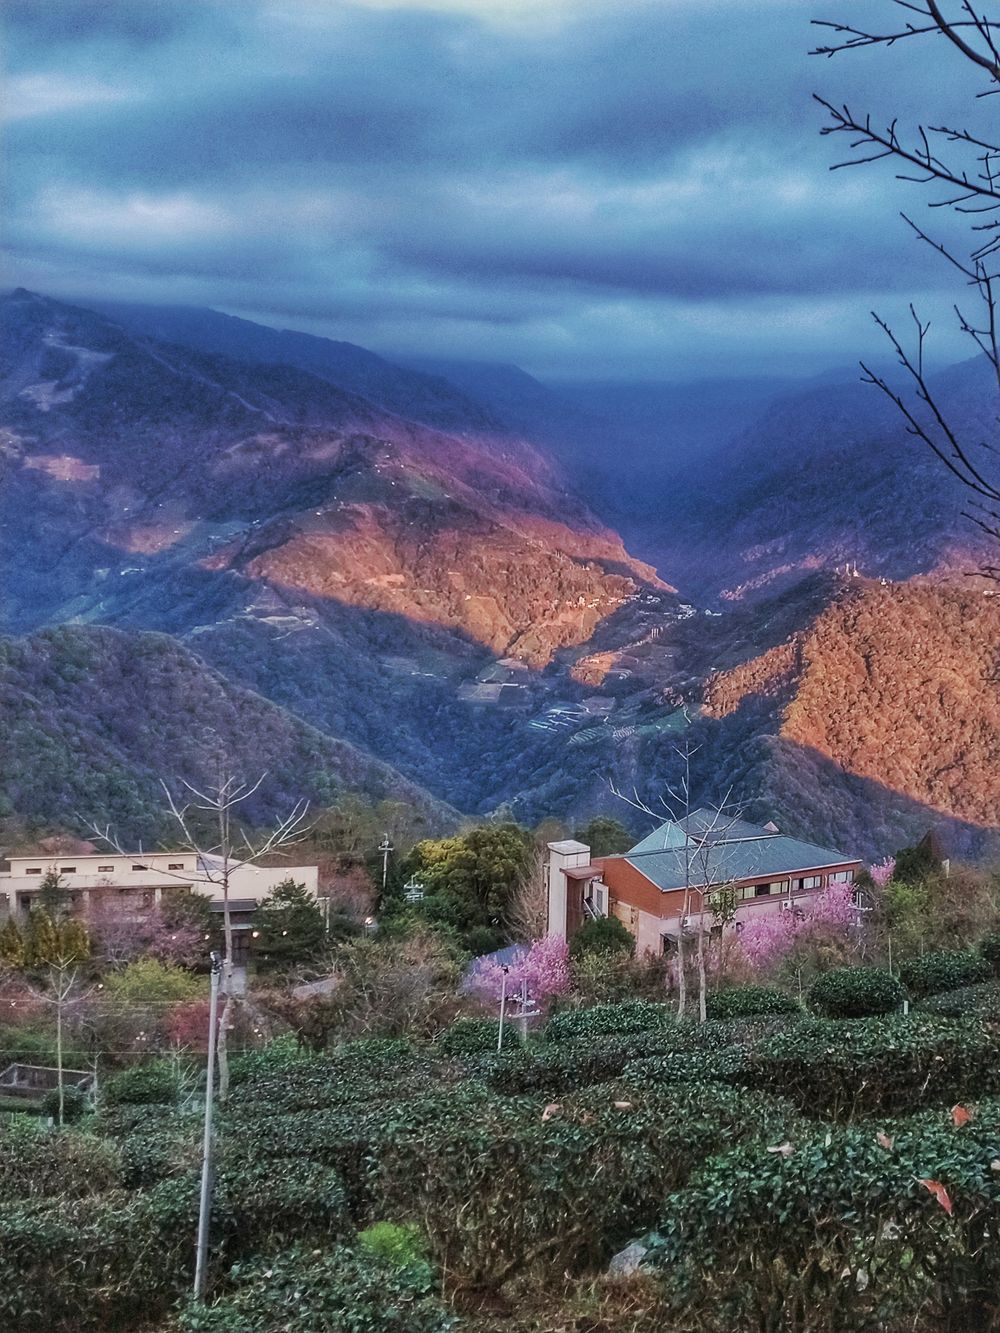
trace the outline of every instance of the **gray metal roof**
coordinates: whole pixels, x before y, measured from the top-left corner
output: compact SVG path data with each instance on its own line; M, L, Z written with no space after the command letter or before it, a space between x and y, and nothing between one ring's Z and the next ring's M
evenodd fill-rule
M733 821L705 840L697 833L713 826L700 818L705 812L698 811L687 820L693 834L688 838L683 827L676 823L669 823L648 836L621 858L626 860L664 891L683 888L686 881L696 887L767 877L782 878L794 872L848 864L860 859L786 835L771 833L742 821Z

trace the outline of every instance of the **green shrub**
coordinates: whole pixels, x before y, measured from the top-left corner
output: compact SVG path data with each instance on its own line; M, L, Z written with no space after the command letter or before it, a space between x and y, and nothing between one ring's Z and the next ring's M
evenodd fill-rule
M132 962L119 972L110 972L104 983L105 997L128 1005L149 1002L178 1002L201 998L206 994L205 980L174 964L145 956Z
M428 1124L415 1133L397 1129L377 1156L376 1189L383 1206L405 1215L419 1214L438 1263L455 1281L494 1288L543 1257L551 1272L575 1271L605 1261L612 1249L652 1223L664 1192L685 1179L705 1155L763 1132L788 1132L798 1118L786 1102L746 1091L708 1086L644 1088L625 1081L593 1088L542 1107L539 1102L495 1102L483 1106L476 1115L442 1125Z
M628 1034L656 1030L670 1026L675 1021L669 1006L642 1000L634 1000L617 1003L600 1004L587 1008L562 1010L554 1014L544 1030L545 1041L558 1042Z
M499 1025L497 1019L460 1017L435 1037L435 1046L443 1055L454 1056L484 1054L498 1051ZM520 1036L513 1024L506 1024L503 1036L503 1048L513 1048L520 1045Z
M620 1076L629 1058L627 1052L611 1043L567 1042L556 1046L533 1045L481 1058L471 1069L491 1087L506 1096L525 1094L554 1097Z
M88 1110L89 1100L86 1093L74 1085L64 1085L62 1101L63 1107L63 1122L67 1124L81 1119ZM60 1102L58 1087L46 1092L42 1102L42 1112L58 1123Z
M714 1019L725 1019L764 1015L777 1015L800 1012L800 1005L796 999L784 992L775 988L747 985L722 990L708 995L706 1007L708 1017Z
M989 1022L1000 1022L1000 982L992 981L964 987L930 996L919 1002L916 1007L920 1012L955 1018L976 1018Z
M809 1006L818 1014L832 1018L860 1018L886 1014L901 1009L905 994L900 983L888 970L870 967L850 967L830 971L821 975L813 985L809 993Z
M119 1155L113 1143L73 1130L49 1130L37 1119L25 1117L9 1118L0 1130L0 1201L24 1200L57 1196L69 1199L87 1196L113 1188L119 1183L122 1169Z
M423 1289L407 1270L382 1261L371 1254L337 1246L325 1251L298 1248L233 1267L232 1276L235 1289L208 1307L189 1306L180 1317L181 1333L272 1333L279 1328L284 1333L404 1333L447 1333L456 1326L456 1319Z
M994 975L1000 975L1000 931L995 931L988 934L981 939L978 946L980 954L990 967Z
M588 920L573 934L570 944L570 957L577 958L589 954L634 956L636 943L634 936L618 918L609 916Z
M799 1333L882 1328L988 1328L1000 1277L1000 1252L992 1241L1000 1224L1000 1186L992 1164L996 1159L997 1121L956 1129L949 1118L920 1117L882 1129L877 1123L846 1127L805 1126L772 1136L766 1150L754 1143L706 1160L686 1189L667 1197L659 1230L647 1239L647 1261L660 1266L673 1298L675 1326L727 1333L732 1329L794 1328ZM932 1190L940 1182L946 1190L952 1221Z
M178 1074L175 1066L170 1060L151 1060L131 1067L109 1077L104 1083L102 1093L103 1101L106 1106L125 1104L174 1104L178 1094Z
M391 1269L404 1271L416 1290L430 1292L433 1280L433 1270L429 1261L426 1241L416 1224L380 1221L357 1233L357 1247Z
M844 1118L882 1112L899 1112L939 1103L944 1104L988 1094L1000 1086L1000 1038L977 1025L916 1014L907 1018L892 1016L855 1020L804 1020L788 1030L763 1040L749 1052L744 1080L748 1085L787 1096L808 1115Z
M988 980L991 969L985 958L971 950L932 951L920 957L908 960L900 966L900 978L912 996L919 998Z
M230 1059L230 1087L233 1088L259 1074L265 1074L277 1071L284 1073L300 1063L310 1058L292 1036L283 1035L270 1042L260 1050L242 1053Z

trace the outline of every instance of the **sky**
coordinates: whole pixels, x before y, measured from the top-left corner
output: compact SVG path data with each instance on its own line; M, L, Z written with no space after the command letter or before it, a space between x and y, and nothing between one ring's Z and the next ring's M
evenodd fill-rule
M955 291L945 265L907 235L899 208L921 209L926 198L879 166L830 172L840 146L818 133L824 118L812 92L908 125L966 113L965 73L935 39L827 59L807 54L819 39L810 18L892 17L886 0L5 0L5 281L85 303L89 297L206 306L276 325L348 340L392 354L514 362L545 379L679 379L717 375L812 374L882 350L869 311L900 319L911 297L933 318L936 351L949 360L963 353L946 319Z

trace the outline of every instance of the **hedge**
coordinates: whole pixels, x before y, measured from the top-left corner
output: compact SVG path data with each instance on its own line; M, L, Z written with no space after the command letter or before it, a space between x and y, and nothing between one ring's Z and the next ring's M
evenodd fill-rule
M908 960L899 967L900 978L912 997L919 998L988 980L991 974L991 967L986 958L971 950L932 951L918 958Z
M1000 931L994 931L983 937L979 942L978 948L980 954L990 967L994 975L1000 974Z
M604 1036L615 1036L661 1029L672 1025L675 1021L671 1007L643 1000L633 1000L591 1006L586 1008L561 1010L554 1014L544 1029L544 1040L551 1042L574 1040L587 1040Z
M416 1133L399 1128L385 1143L374 1166L376 1195L395 1215L418 1218L443 1269L460 1285L495 1288L542 1261L552 1272L577 1271L602 1262L637 1230L652 1224L663 1192L682 1183L704 1157L736 1142L790 1128L797 1118L789 1104L765 1095L712 1086L642 1088L627 1079L543 1104L496 1102L463 1123L427 1124Z
M497 1019L461 1017L445 1028L435 1038L434 1047L445 1056L459 1056L497 1052L500 1035ZM520 1045L520 1036L513 1024L509 1023L505 1027L503 1035L503 1048L513 1048Z
M832 1018L860 1018L887 1014L901 1009L905 996L901 983L886 969L859 966L832 970L820 976L810 989L808 1000L810 1008L820 1015Z
M811 1127L738 1148L707 1161L685 1189L667 1197L658 1231L646 1238L648 1263L661 1268L672 1296L676 1325L726 1333L735 1328L787 1329L802 1333L875 1328L991 1328L1000 1278L1000 1253L994 1241L1000 1224L1000 1179L996 1170L998 1124L993 1122L956 1129L952 1120L919 1118L907 1126Z
M190 1306L180 1317L181 1333L272 1333L279 1328L285 1333L379 1333L446 1333L457 1326L457 1319L427 1292L423 1277L370 1253L337 1246L324 1253L299 1247L232 1268L234 1291L207 1307Z
M0 1211L0 1327L15 1333L37 1333L41 1329L69 1333L137 1325L172 1304L191 1280L200 1183L196 1172L135 1192L111 1191L91 1199L19 1204ZM338 1176L311 1163L276 1159L255 1164L240 1163L238 1173L220 1171L212 1207L212 1264L217 1273L222 1261L267 1245L287 1244L290 1238L322 1240L347 1234L349 1226L344 1192Z
M24 1117L7 1120L0 1129L0 1203L59 1196L66 1199L83 1198L116 1187L121 1183L123 1171L121 1156L112 1142L73 1130L47 1130L40 1121Z
M993 981L962 987L930 996L918 1003L917 1008L920 1012L955 1018L976 1018L989 1022L1000 1022L1000 982Z
M711 994L707 997L706 1008L708 1017L712 1019L725 1019L766 1015L780 1015L800 1012L801 1006L795 998L778 989L748 985L729 988Z
M841 1119L866 1114L903 1111L987 1094L1000 1087L1000 1037L975 1024L915 1014L905 1018L895 1016L855 1020L808 1020L763 1041L749 1052L745 1081L748 1085L789 1097L809 1115Z

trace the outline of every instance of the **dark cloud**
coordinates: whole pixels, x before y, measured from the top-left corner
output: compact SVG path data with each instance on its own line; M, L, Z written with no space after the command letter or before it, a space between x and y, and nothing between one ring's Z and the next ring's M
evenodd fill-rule
M831 62L810 60L809 5L792 0L539 0L504 22L500 0L335 4L322 0L14 0L6 9L9 55L8 234L15 276L82 299L92 293L211 304L403 349L486 354L495 341L505 357L554 371L594 365L626 375L637 358L683 357L689 371L740 353L761 367L785 356L841 357L843 339L872 304L908 290L928 290L945 277L896 227L897 186L876 172L830 177L831 145L819 139L814 87L879 111L889 79L894 93L884 112L914 119L924 98L944 115L955 97L940 50L862 54ZM836 0L848 15L870 0Z

